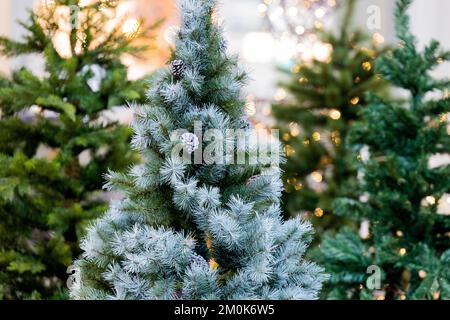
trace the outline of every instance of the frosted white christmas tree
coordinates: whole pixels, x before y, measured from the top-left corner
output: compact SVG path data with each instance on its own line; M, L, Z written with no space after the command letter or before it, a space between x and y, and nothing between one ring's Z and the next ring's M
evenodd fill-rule
M148 95L150 104L135 108L135 116L133 146L140 151L145 161L131 169L127 174L111 173L106 187L124 192L125 199L113 204L107 213L90 227L82 246L84 254L76 263L81 275L81 286L72 288L72 297L78 299L317 299L325 276L321 268L303 258L314 231L309 223L298 219L283 221L279 207L282 188L279 169L272 162L259 159L256 163L232 164L240 154L249 159L258 152L258 146L241 143L225 134L230 130L241 130L248 136L251 131L244 112L245 100L241 92L247 76L238 69L236 57L227 56L221 29L212 19L215 8L215 0L183 0L178 3L183 17L171 65L155 77ZM191 164L172 150L182 145L180 152L187 151L189 160L200 150L207 148L207 141L196 133L198 122L202 131L213 130L224 133L227 146L223 148L232 154L222 163ZM186 131L181 136L173 135L182 130Z

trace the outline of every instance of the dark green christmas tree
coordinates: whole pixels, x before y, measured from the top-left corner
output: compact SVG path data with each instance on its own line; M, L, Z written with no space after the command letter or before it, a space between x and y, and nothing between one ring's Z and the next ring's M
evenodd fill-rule
M78 241L88 221L103 212L107 206L100 195L104 175L109 168L119 170L128 167L136 158L128 146L131 132L127 127L105 120L104 111L129 101L142 101L145 95L145 80L127 81L127 67L120 61L124 54L139 55L146 47L134 44L136 40L148 33L136 27L136 34L124 33L122 29L123 21L119 21L113 29L107 32L106 26L113 18L117 8L117 1L92 1L84 7L79 0L55 0L30 13L28 22L21 24L27 31L22 40L17 42L6 38L0 38L0 52L8 58L33 53L43 55L45 62L45 73L43 77L39 77L26 68L14 71L10 78L3 77L0 81L0 202L0 299L57 298L64 290L67 277L66 270L80 251Z
M361 180L360 185L364 201L344 198L335 202L335 212L360 222L365 220L369 225L369 235L363 239L353 229L345 228L334 237L327 236L322 243L320 259L332 275L328 290L328 298L375 299L450 299L450 217L442 208L443 196L450 191L450 166L430 166L430 157L437 154L449 154L450 143L446 117L450 110L450 99L445 93L450 87L450 82L433 79L430 72L442 62L450 60L450 52L441 51L439 42L433 41L419 52L416 39L409 31L409 18L406 12L412 0L398 0L395 13L397 34L401 44L376 62L376 69L395 86L409 92L407 103L395 102L371 95L369 106L361 112L362 120L355 124L348 140L357 150L368 147L369 156L360 163Z
M299 63L290 70L285 70L290 80L281 84L294 99L288 102L273 106L273 112L278 122L285 145L285 150L288 157L283 169L286 193L283 200L286 212L291 215L302 213L313 213L313 222L316 226L319 235L328 229L340 226L343 222L332 214L332 202L337 196L352 195L356 173L352 163L351 153L345 144L347 133L352 122L357 119L360 108L366 104L365 95L368 91L379 92L383 87L383 82L373 71L373 62L382 50L374 43L368 44L369 37L361 31L352 28L352 20L356 1L345 1L345 12L339 33L322 33L322 41L332 47L332 53L326 61L316 59L309 63Z

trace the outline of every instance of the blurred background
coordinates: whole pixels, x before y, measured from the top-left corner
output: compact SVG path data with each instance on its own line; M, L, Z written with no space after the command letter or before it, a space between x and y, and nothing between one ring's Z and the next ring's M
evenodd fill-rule
M382 90L383 82L373 66L377 56L385 53L385 49L396 45L393 16L395 0L356 0L356 8L350 0L221 0L215 20L224 27L227 52L239 55L241 65L248 73L251 80L245 89L246 111L255 128L279 128L288 162L284 169L284 211L293 216L300 214L312 219L319 236L349 223L334 219L331 203L335 198L349 195L352 185L362 179L347 161L351 157L360 162L371 156L363 153L355 155L343 146L348 129L358 120L359 106L366 106L366 93L374 93L388 98L403 99L406 93L398 90ZM25 29L18 21L28 21L30 11L55 3L50 15L42 16L38 23L49 28L50 53L47 57L47 72L42 54L23 54L7 59L0 55L0 84L5 101L0 114L2 121L13 115L3 111L17 103L17 110L27 109L35 117L49 119L49 127L59 114L44 112L38 105L45 105L52 110L57 107L77 120L77 127L60 127L65 138L52 146L44 144L39 135L21 136L13 125L10 134L23 142L30 158L65 163L66 186L83 181L85 194L67 201L66 194L42 198L49 204L41 212L43 225L31 225L28 233L21 230L22 221L12 223L28 249L28 243L46 243L53 237L56 250L50 245L47 249L43 265L56 261L59 265L35 270L33 260L23 260L20 254L7 256L4 265L19 275L4 291L1 285L13 278L5 271L3 279L0 249L0 301L3 291L6 298L46 298L65 297L50 290L53 285L60 290L66 276L65 269L79 253L78 241L88 220L104 211L106 202L121 197L116 193L100 192L104 172L122 160L135 160L123 154L129 148L127 127L115 123L129 124L132 119L131 109L123 106L128 101L143 103L145 96L145 78L158 69L167 67L180 21L175 0L117 0L113 18L106 14L103 1L93 0L78 0L80 9L96 1L98 11L106 15L99 34L108 33L109 24L114 25L113 45L123 41L151 47L139 58L130 54L130 47L125 46L106 63L79 59L87 64L69 76L70 58L93 52L90 47L84 52L79 43L87 39L75 35L73 45L65 28L73 18L66 0L0 0L0 35L17 41L25 37ZM420 48L434 39L439 40L444 48L450 48L450 35L448 31L449 0L415 0L410 11L412 32L417 36ZM450 193L439 199L429 196L424 199L424 205L438 205L438 213L450 216ZM104 133L98 140L84 141L83 133L104 122ZM21 68L28 69L39 78L44 79L41 88L27 85L32 76L25 72L16 72L11 82L4 81ZM438 154L430 158L430 166L437 167L450 163L450 154ZM0 245L2 233L14 248L16 240L9 227L0 220ZM450 78L450 66L442 62L433 74L439 78ZM369 220L351 227L358 228L362 239L369 238ZM16 206L12 191L4 196L8 215ZM74 80L82 82L81 89L63 91L71 86L60 86L61 82ZM7 152L14 153L21 145L12 139L5 142ZM47 226L49 210L59 206L54 216L58 224ZM70 115L70 102L88 109ZM24 112L18 115L31 128L34 124ZM107 131L107 125L117 126L117 139ZM368 196L356 192L351 196L365 202ZM155 38L141 37L146 26ZM57 100L37 100L41 93ZM92 60L102 60L103 56L95 51ZM444 114L438 121L445 124L450 117ZM43 286L42 295L35 290L36 283ZM28 37L28 46L41 43ZM21 278L23 274L31 274L29 283ZM71 150L67 141L80 144ZM36 212L26 201L23 207ZM53 252L66 252L55 259ZM17 293L10 289L25 285ZM20 53L33 51L24 49L18 45ZM21 102L22 95L31 100ZM90 207L90 200L99 206ZM446 91L442 94L448 98L450 92ZM302 115L301 109L311 109ZM23 181L27 182L28 176L24 173ZM75 226L69 229L67 220ZM51 201L62 200L55 206ZM8 132L1 134L9 140ZM10 185L3 182L5 191ZM51 89L64 88L54 93ZM41 280L33 274L43 275Z
M288 30L276 22L285 20L283 14L279 15L282 1L278 0L222 0L220 16L223 20L231 52L239 53L243 65L250 73L252 80L246 91L258 101L272 100L276 96L279 77L276 67L280 65L286 65L296 53L296 42L307 38L306 33L294 39L285 36ZM173 0L122 0L120 4L120 12L131 19L128 25L132 26L132 19L142 18L150 24L160 17L166 20L160 29L157 43L158 47L146 61L129 61L131 79L164 65L168 56L170 44L170 32L176 28L178 18ZM423 44L433 37L442 42L445 47L450 47L450 35L446 26L450 4L448 0L416 0L411 11L413 30ZM359 0L355 20L356 25L372 34L380 35L379 40L390 44L394 39L392 12L394 7L394 0ZM0 34L19 39L22 31L17 21L26 19L28 10L45 0L1 0L0 5ZM0 60L0 72L8 73L11 69L15 69L25 65L38 72L41 65L38 56L29 56L14 60ZM340 11L338 8L324 13L320 11L308 13L308 17L321 22L326 29L332 30L338 24ZM380 24L372 31L368 27L370 16L379 9ZM448 67L444 66L437 72L441 75L449 75ZM258 104L256 112L268 114L268 110L264 110L264 105ZM293 11L284 13L288 16L303 14Z

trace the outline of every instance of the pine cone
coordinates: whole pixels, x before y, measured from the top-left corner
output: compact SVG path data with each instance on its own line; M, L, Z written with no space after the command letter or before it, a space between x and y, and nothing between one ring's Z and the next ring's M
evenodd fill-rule
M252 128L252 126L250 120L246 117L239 120L238 126L239 124L239 129L248 130Z
M191 263L193 264L197 264L199 266L207 266L208 268L208 262L201 256L195 253L194 253L192 257L191 258Z
M181 140L184 145L186 151L191 154L192 153L199 148L199 140L197 136L195 134L191 133L185 133L181 136Z
M171 70L174 77L178 79L182 78L183 74L184 74L185 66L184 61L180 60L174 60L171 64Z

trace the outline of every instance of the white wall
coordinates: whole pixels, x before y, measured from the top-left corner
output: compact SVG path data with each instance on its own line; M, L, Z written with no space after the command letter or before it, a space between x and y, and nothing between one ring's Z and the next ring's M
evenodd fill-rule
M6 36L5 35L14 39L19 39L23 34L23 28L16 21L26 21L27 17L27 9L32 7L36 0L0 0L0 35ZM32 67L36 67L36 58L32 56L23 56L14 59L6 60L1 57L0 64L0 72L8 73L11 69L15 69L25 65Z
M413 32L418 36L419 42L419 46L423 47L423 45L429 43L430 39L435 39L441 42L441 43L445 49L450 50L450 21L449 17L450 9L450 1L446 0L416 0L411 9L411 23ZM450 77L450 65L447 63L439 68L435 74L440 77Z
M1 36L5 36L10 34L10 28L11 26L9 16L10 16L11 8L11 1L9 0L3 0L1 1L0 2L0 34ZM5 59L0 57L0 73L5 72L7 72L8 68L8 64L6 60Z

